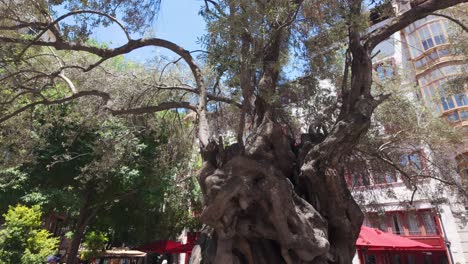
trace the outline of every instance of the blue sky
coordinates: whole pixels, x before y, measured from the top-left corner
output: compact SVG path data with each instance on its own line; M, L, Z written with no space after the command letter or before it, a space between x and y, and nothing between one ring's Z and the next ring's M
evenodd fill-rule
M205 31L205 23L202 17L198 15L200 8L203 3L201 0L163 0L160 12L151 28L150 29L155 37L166 39L175 43L190 51L200 49L202 47L197 43L197 39L203 35ZM107 28L100 28L93 34L93 38L100 42L106 42L112 47L120 46L126 42L125 34L115 24ZM161 48L146 47L137 50L125 55L126 58L140 62L145 62L152 59L156 56L161 55L172 58L176 57L173 53ZM136 38L142 36L133 36Z

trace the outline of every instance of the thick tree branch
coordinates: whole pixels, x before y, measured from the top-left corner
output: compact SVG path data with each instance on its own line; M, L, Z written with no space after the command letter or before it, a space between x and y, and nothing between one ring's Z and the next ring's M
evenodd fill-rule
M381 42L388 38L393 34L398 31L403 29L412 23L425 17L439 10L451 7L461 3L466 3L468 0L428 0L413 8L399 16L394 18L386 25L374 31L363 37L365 41L365 45L371 50Z
M148 113L152 113L166 110L180 108L189 109L195 111L196 109L195 107L188 102L164 102L154 106L148 106L144 107L132 108L116 110L109 109L110 113L114 115L139 115Z
M51 100L45 99L28 104L16 110L11 113L4 116L0 117L0 124L8 120L13 117L18 115L23 112L33 108L39 105L56 105L61 104L75 100L82 97L92 96L96 97L100 97L103 101L103 105L105 105L107 111L113 115L138 115L179 108L189 109L195 111L196 107L192 105L188 102L163 102L157 105L124 109L113 109L109 106L110 98L109 94L101 91L93 90L88 91L81 91L74 94L68 97L63 98L55 100Z
M139 48L150 46L156 46L166 48L179 55L189 66L196 82L199 93L199 101L196 109L199 117L199 137L202 148L207 146L209 141L210 133L206 110L207 100L208 95L206 87L204 83L203 76L200 69L189 52L176 44L166 40L157 38L130 40L127 43L117 48L102 48L79 43L67 42L59 38L55 41L45 41L39 38L41 35L59 21L71 15L89 12L85 10L80 10L73 13L69 13L59 18L52 23L40 34L32 42L22 38L18 38L0 35L0 42L23 44L27 45L26 49L32 45L37 46L53 47L58 50L62 50L83 51L91 53L101 57L101 60L84 70L89 71L107 59L128 53ZM98 15L100 12L89 11Z
M94 14L106 17L118 25L124 32L127 38L127 40L131 40L131 38L128 32L124 26L115 18L105 13L97 11L91 10L75 10L77 11L72 11L68 13L61 16L52 22L47 25L35 38L34 40L27 44L27 45L20 54L21 57L27 49L31 46L36 44L34 43L39 40L46 32L50 30L54 27L61 21L67 18L68 17L81 14ZM61 39L60 36L54 36L58 39ZM58 33L53 33L56 34Z
M46 99L28 104L16 110L11 113L4 116L0 117L0 123L2 123L7 120L29 109L31 109L39 105L52 105L65 103L82 97L89 96L94 96L101 97L106 103L108 102L110 98L108 94L100 91L94 90L90 90L92 91L83 91L61 99L53 100L48 100Z

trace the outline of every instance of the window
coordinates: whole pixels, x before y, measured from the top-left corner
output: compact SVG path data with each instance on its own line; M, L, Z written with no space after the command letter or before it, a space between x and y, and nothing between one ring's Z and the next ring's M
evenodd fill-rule
M430 24L430 28L434 37L434 42L435 40L436 45L440 45L446 43L446 39L444 36L443 30L442 29L442 25L438 22Z
M434 42L432 38L431 34L428 28L429 27L424 27L419 30L419 34L423 48L425 49L423 50L427 50L433 47L434 47Z
M372 225L368 218L366 217L365 217L363 222L363 226L370 227L372 227Z
M393 183L397 181L396 175L392 172L389 172L385 173L385 179L386 183Z
M417 217L414 213L409 213L407 216L409 232L409 235L420 235L421 233L419 226L421 225L419 223Z
M419 41L417 37L414 33L413 33L409 35L408 40L409 44L408 42L411 52L411 53L413 57L417 57L421 55L422 51L421 52L421 47Z
M371 165L372 170L375 184L389 184L397 182L397 173L395 169L387 164L377 161L373 161Z
M401 256L397 254L394 254L392 260L392 264L402 264Z
M379 222L379 224L378 229L385 232L388 232L388 228L386 223L385 220L383 220Z
M354 172L350 174L351 177L352 187L367 186L371 185L370 184L369 176L367 174L363 174Z
M447 39L444 33L443 26L444 25L439 22L435 22L428 25L424 26L418 30L418 33L424 50L427 50L437 45L441 45L442 44L447 43Z
M458 112L455 112L447 116L448 121L451 122L456 122L460 121Z
M458 106L463 106L468 105L468 96L467 98L466 94L457 94L455 95L455 99L456 101Z
M423 264L433 264L432 260L432 256L430 255L424 255L423 260Z
M369 172L367 166L367 165L364 161L360 161L354 160L355 161L351 161L347 164L346 171L345 171L348 184L351 187L369 186L371 184L370 179Z
M392 232L395 234L399 235L403 235L404 233L404 229L402 227L400 219L398 215L399 214L393 214L391 215L392 225Z
M380 172L376 174L375 175L374 180L376 184L388 184L392 183L397 182L396 174L392 171L387 171L389 172Z
M458 112L460 113L460 118L463 120L468 120L468 111L462 111Z
M378 64L375 68L375 70L380 80L383 80L387 78L391 78L394 76L394 72L393 63L389 62L387 63L382 63Z
M424 212L423 214L422 212L422 217L424 225L426 232L427 235L436 235L437 233L437 231L434 218L431 212Z
M365 260L365 264L375 264L377 263L376 256L374 255L366 255Z
M421 159L421 154L419 151L407 155L403 155L400 161L401 165L404 166L410 166L415 169L417 170L421 170L423 167L423 165Z
M447 110L455 108L454 102L453 101L451 97L445 98L447 97L441 97L442 105L444 110Z
M407 255L407 264L416 264L416 257L413 255Z
M441 57L448 56L450 53L448 49L441 49L437 52L439 52L439 57Z
M387 220L388 215L384 215L384 216L376 214L377 213L370 213L368 216L370 221L371 227L378 229L384 232L388 232L387 223L388 218Z
M437 51L438 50L434 50L433 52L428 55L430 61L434 61L438 59L439 57Z

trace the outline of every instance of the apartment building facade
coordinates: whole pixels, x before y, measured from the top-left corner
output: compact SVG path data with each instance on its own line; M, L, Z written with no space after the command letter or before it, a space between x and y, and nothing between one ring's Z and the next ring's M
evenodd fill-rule
M373 174L359 175L350 177L349 183L352 187L353 195L367 200L366 217L364 225L409 238L433 246L433 251L424 250L417 252L393 252L391 257L384 257L381 253L369 251L360 259L357 255L353 263L460 263L468 263L468 230L466 222L466 208L462 201L456 200L450 190L440 189L433 179L425 182L426 189L415 191L408 188L398 173ZM374 66L376 77L380 79L390 78L397 74L402 75L402 86L417 86L415 96L437 115L445 119L464 133L465 141L449 155L458 162L460 177L468 177L468 95L466 85L452 94L445 89L450 81L466 72L466 59L462 56L454 54L451 48L449 33L456 25L444 17L433 15L415 22L376 47L375 51ZM425 165L422 156L431 156L430 148L421 145L420 150L405 155L401 161L423 170ZM396 14L401 14L413 8L414 1L395 0L391 3ZM382 20L372 26L371 30L385 25L390 20ZM444 197L435 203L436 197Z

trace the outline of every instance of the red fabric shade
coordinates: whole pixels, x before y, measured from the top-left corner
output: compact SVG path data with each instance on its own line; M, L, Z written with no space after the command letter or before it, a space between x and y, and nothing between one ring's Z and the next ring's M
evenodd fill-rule
M169 252L175 254L186 253L191 253L194 246L194 244L181 244L180 246L176 248L171 252Z
M152 252L160 254L169 253L182 245L180 242L176 242L171 240L160 240L162 241L157 241L143 246L137 249L139 250L147 252Z
M375 248L383 249L387 249L412 250L424 250L433 249L433 247L429 245L413 240L407 238L392 234L384 232L380 230L363 226L361 229L360 234L357 240L356 247L365 247L370 249Z
M194 245L190 243L191 244L181 244L180 242L176 242L171 240L160 240L162 241L158 241L142 246L137 249L146 252L151 252L159 254L167 254L167 253L171 254L190 253Z

